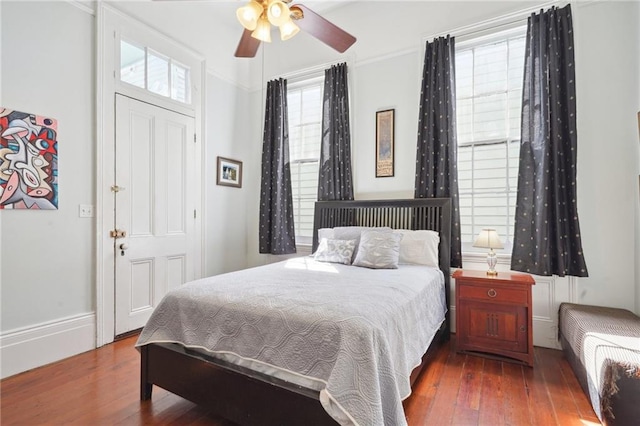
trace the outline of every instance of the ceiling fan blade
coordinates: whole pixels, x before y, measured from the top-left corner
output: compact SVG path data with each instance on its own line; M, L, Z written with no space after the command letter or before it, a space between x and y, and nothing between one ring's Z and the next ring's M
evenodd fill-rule
M235 53L235 57L240 57L251 58L255 56L260 45L260 40L255 39L251 35L252 31L245 29L238 45Z
M289 8L295 13L296 8L302 12L302 18L294 22L303 30L326 44L341 53L345 51L356 42L356 38L302 4L295 4Z

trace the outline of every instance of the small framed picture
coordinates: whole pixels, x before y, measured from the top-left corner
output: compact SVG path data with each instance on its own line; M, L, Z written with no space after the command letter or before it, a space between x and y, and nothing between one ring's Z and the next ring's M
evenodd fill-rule
M394 177L394 109L388 110L380 111L376 112L376 177Z
M217 156L217 185L236 187L241 188L242 186L242 162L237 160L230 159Z

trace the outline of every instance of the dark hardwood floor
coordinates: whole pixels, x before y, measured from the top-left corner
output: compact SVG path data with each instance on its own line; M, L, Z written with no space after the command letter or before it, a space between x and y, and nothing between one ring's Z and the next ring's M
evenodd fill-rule
M535 347L535 368L468 355L458 355L453 349L455 345L451 342L443 346L415 384L413 394L404 404L409 425L573 425L587 425L600 424L568 364L560 351ZM2 380L0 384L0 424L6 425L67 424L90 425L205 425L228 426L232 424L212 415L205 410L155 386L152 401L139 402L139 354L133 347L137 337L133 336L96 350Z

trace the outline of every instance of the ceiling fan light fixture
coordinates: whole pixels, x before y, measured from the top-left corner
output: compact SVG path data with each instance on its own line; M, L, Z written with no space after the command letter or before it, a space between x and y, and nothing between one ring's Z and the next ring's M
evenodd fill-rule
M297 34L301 29L295 24L291 18L289 18L288 21L283 24L278 28L280 29L281 41L285 41L291 38Z
M262 16L258 20L257 25L255 29L252 33L251 36L263 42L271 42L271 27L266 17Z
M273 25L278 27L282 25L287 22L290 18L290 13L289 8L283 1L277 0L272 0L268 3L267 10L267 15L269 22Z
M252 31L256 29L260 16L262 15L263 9L262 5L258 1L253 0L244 6L237 9L236 14L237 17L242 26L248 30Z
M271 36L272 24L280 29L281 40L285 41L295 36L298 32L303 31L332 48L336 51L342 53L348 49L356 42L356 38L339 27L302 4L291 4L294 0L252 0L247 6L251 9L257 4L260 8L255 8L255 12L259 14L254 29L249 30L246 25L235 53L235 57L248 58L255 57L261 42L271 42ZM239 19L244 15L238 11Z

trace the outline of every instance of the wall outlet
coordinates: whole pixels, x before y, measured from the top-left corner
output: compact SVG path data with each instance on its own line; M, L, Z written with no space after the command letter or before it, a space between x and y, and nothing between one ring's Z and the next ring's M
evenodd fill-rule
M82 218L90 218L94 217L94 214L93 205L81 205L83 204L79 205L79 217Z

